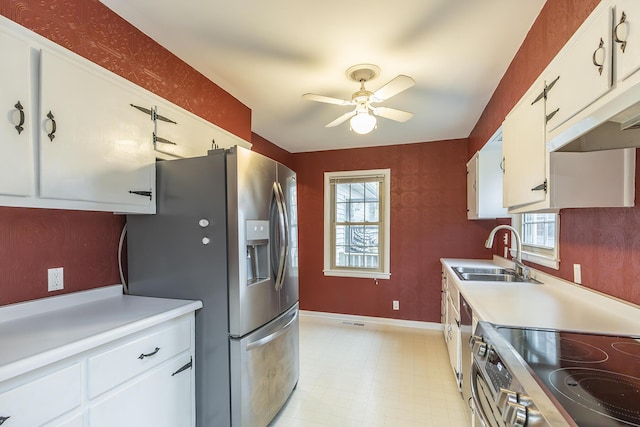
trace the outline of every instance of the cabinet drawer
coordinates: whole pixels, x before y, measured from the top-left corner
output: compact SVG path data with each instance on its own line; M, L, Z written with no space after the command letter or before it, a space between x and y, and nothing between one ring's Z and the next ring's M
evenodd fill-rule
M107 399L98 399L97 403L89 407L89 426L95 427L135 426L172 427L191 427L195 425L192 408L192 399L194 375L191 369L180 370L191 362L191 354L184 354L138 377ZM123 408L130 409L125 412Z
M81 405L81 366L76 364L12 389L0 395L0 417L8 417L3 424L3 427L39 426Z
M93 398L102 393L118 385L190 348L191 342L191 332L189 319L184 319L163 329L136 336L132 339L128 339L119 346L90 358L88 362L88 390L89 398Z

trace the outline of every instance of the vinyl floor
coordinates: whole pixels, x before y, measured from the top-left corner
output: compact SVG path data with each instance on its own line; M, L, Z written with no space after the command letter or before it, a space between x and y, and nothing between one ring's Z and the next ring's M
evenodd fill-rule
M362 326L346 324L339 320L306 315L300 315L300 376L298 385L287 403L273 421L269 427L392 427L461 427L472 425L455 382L441 330L428 330L366 323Z

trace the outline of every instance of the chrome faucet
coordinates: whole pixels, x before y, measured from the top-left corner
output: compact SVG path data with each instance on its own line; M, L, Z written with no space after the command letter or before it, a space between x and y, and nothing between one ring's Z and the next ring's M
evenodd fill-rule
M491 231L485 243L485 248L492 248L496 232L501 229L506 229L510 231L515 235L516 241L516 256L517 257L513 258L514 264L514 268L517 275L522 277L525 281L529 279L529 268L525 265L522 262L521 256L522 252L522 247L521 238L517 230L511 226L507 225L498 225Z

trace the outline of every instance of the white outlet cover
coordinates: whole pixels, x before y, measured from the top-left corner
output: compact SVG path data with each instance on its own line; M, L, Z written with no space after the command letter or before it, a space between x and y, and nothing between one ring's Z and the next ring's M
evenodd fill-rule
M64 288L64 279L63 266L58 268L54 268L48 269L48 291L52 291L61 290Z

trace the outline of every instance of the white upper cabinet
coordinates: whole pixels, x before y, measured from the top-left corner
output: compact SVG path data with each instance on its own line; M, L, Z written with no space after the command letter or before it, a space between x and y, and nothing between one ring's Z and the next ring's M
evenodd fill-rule
M547 88L546 126L548 132L553 130L584 108L588 106L610 90L612 81L611 50L612 39L611 8L601 8L593 13L582 26L578 35L572 38L565 48L564 53L550 65L543 75Z
M14 196L29 196L33 194L33 152L32 129L34 110L31 93L30 72L30 52L29 45L24 41L0 29L0 51L3 57L3 63L0 67L0 153L0 194Z
M151 100L96 67L90 67L44 49L41 54L41 86L39 139L40 143L40 197L47 198L112 204L127 212L154 212L155 165L151 137L153 127L150 118L133 109L130 105L151 105Z
M475 154L467 164L467 219L489 219L507 217L507 211L503 206L503 197L502 140L502 133L500 129L485 146Z
M616 81L624 81L640 68L640 3L636 0L619 0L615 2L614 15L614 23L613 40L614 38L613 53L617 67L616 74Z
M542 201L546 198L545 188L547 177L547 168L546 164L547 152L545 144L544 125L545 116L544 83L537 81L507 116L502 126L503 140L502 147L504 160L503 193L503 206L510 208Z
M186 158L206 155L209 150L216 148L229 148L235 145L251 148L251 144L234 135L175 105L156 99L154 144L157 158L164 159Z

